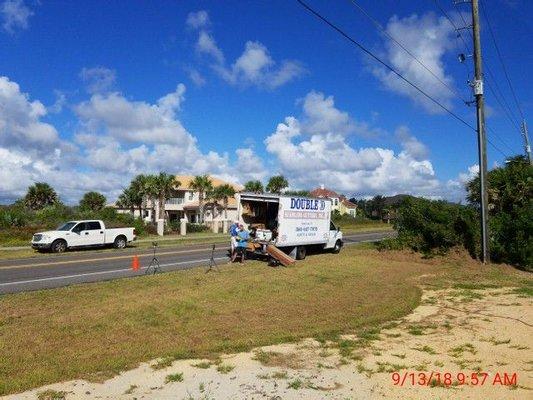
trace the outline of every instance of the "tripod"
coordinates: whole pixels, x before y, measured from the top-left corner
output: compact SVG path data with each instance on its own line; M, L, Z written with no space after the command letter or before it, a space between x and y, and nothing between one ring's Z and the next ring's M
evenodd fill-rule
M150 263L145 272L146 275L150 274L154 274L161 271L160 266L159 260L156 256L156 250L158 245L157 242L152 242L153 250L153 257Z
M208 266L207 267L205 273L207 273L213 270L214 271L220 272L220 271L216 262L214 258L215 244L213 244L212 247L211 255Z

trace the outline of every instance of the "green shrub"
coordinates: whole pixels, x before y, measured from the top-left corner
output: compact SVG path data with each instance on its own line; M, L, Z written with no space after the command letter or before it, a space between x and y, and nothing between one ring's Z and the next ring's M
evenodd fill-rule
M394 226L398 233L398 238L384 241L380 246L389 249L410 248L425 255L444 254L451 248L458 245L463 246L475 257L477 253L478 244L477 225L477 213L473 208L445 202L410 197L405 199L399 207Z
M203 232L209 231L209 227L205 225L201 224L193 223L187 223L186 228L188 233Z
M533 241L531 237L533 233L533 168L524 156L516 156L508 159L503 167L495 168L488 172L488 203L489 213L490 253L492 261L509 263L528 270L533 270ZM477 177L467 184L469 203L479 209L479 178Z
M22 207L10 206L0 208L0 228L18 227L22 227L26 225L28 220L28 216L25 210Z

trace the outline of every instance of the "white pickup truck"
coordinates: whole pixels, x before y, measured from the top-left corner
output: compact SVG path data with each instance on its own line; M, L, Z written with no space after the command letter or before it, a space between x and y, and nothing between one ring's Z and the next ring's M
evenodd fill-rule
M57 230L41 232L34 234L31 242L32 248L42 251L50 250L57 253L66 251L68 248L79 247L100 247L112 245L116 248L125 248L127 243L136 239L135 231L134 227L106 229L102 220L83 220L81 221L70 221L55 229Z

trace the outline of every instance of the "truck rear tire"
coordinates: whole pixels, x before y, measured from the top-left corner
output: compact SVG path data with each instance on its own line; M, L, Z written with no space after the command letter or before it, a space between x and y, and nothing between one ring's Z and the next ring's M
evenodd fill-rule
M296 252L296 259L298 260L302 260L306 258L306 253L307 251L306 246L298 246Z
M338 254L340 251L342 247L342 242L341 240L337 240L332 250L332 251L334 254Z
M52 244L50 248L52 252L57 253L61 253L66 251L67 249L67 243L66 241L61 239L56 239Z
M114 247L118 249L122 249L126 247L127 243L127 241L125 237L121 235L116 238L115 239L114 243Z

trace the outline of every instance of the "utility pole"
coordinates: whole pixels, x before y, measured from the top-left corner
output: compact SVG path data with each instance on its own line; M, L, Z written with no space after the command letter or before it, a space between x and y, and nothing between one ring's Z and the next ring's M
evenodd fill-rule
M529 143L528 132L526 123L525 118L523 121L522 119L521 129L524 140L525 146L525 151L529 161L530 165L533 165L531 154L531 148Z
M472 22L474 45L474 56L475 76L473 84L474 93L476 101L478 145L478 149L480 176L481 225L482 251L481 258L483 263L490 263L489 246L488 217L487 167L486 140L484 109L483 86L482 60L481 53L479 17L479 7L478 0L471 0L472 10Z

